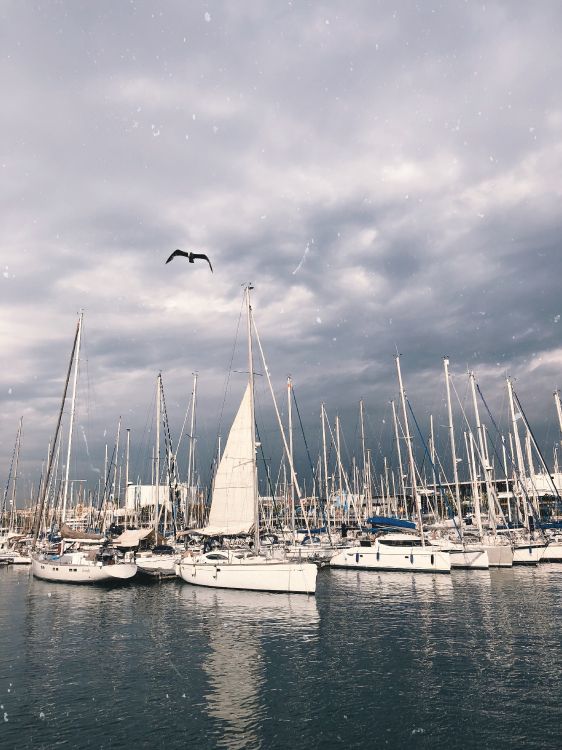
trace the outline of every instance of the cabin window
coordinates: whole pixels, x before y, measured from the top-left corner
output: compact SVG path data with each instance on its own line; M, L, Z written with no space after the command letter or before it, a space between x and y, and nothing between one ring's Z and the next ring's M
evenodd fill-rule
M397 539L386 538L378 540L381 545L389 546L412 547L422 547L422 541L418 539Z

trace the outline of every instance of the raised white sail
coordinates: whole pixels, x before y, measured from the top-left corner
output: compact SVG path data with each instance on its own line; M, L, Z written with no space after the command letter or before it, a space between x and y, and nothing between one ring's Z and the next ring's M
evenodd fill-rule
M256 477L251 418L250 385L248 385L229 434L227 442L216 473L208 525L199 532L203 534L214 536L248 534L255 521L254 501Z

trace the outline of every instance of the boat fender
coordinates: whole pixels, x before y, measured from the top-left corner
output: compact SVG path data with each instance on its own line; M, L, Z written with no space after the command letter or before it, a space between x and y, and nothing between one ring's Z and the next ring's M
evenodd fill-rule
M377 561L381 560L380 559L380 550L377 550L376 557Z
M410 561L413 565L414 560L414 556L412 552L410 555Z
M355 557L356 559L356 563L359 563L359 559L360 557L359 553L356 553Z
M433 567L434 563L434 555L432 552L431 557L431 564Z

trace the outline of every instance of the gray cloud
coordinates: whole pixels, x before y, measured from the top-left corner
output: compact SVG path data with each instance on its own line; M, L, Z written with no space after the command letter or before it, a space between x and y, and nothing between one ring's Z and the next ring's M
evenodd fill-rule
M145 426L156 372L163 371L174 428L179 429L190 392L192 371L200 372L201 463L210 461L241 302L241 283L253 280L256 318L279 394L291 373L312 445L318 442L320 402L342 417L351 453L356 449L357 400L366 398L371 440L391 452L388 402L397 392L393 355L400 350L409 394L426 431L430 413L444 415L441 357L448 354L460 393L465 393L464 371L473 367L505 425L504 374L511 373L541 436L551 445L557 436L551 393L559 385L561 313L559 302L560 170L561 165L558 34L562 13L557 2L542 3L540 11L524 2L448 3L440 9L413 3L287 3L283 6L167 3L15 3L3 5L2 81L4 94L0 151L2 203L0 299L3 367L0 377L0 466L7 467L20 414L25 418L24 463L27 479L35 478L55 421L77 310L86 308L85 349L81 381L90 455L99 467L105 441L111 442L121 414L139 444L149 444ZM208 250L216 271L163 261L175 246ZM233 410L244 376L234 374L226 410ZM240 346L233 367L244 371L246 359Z

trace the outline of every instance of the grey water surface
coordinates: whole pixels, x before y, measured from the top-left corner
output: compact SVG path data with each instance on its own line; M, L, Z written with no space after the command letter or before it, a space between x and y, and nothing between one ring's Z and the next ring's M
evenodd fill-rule
M132 583L116 588L55 584L34 580L26 569L0 568L0 746L3 750L31 748L323 748L562 748L560 721L562 717L562 566L546 565L537 568L441 575L320 570L316 597L198 589L182 582Z

